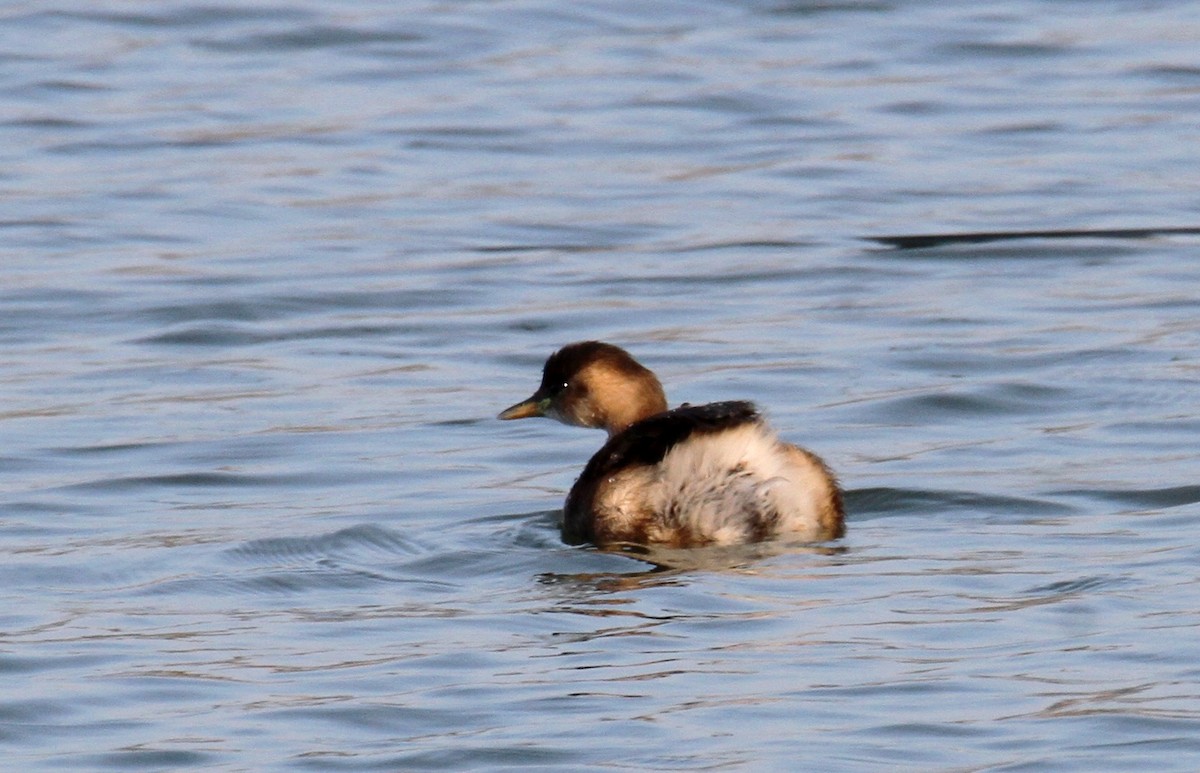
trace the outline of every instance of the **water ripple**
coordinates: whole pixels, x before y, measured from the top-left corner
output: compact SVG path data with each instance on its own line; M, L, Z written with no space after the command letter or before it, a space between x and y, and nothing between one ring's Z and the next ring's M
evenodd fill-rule
M886 487L851 489L845 493L847 508L854 518L875 518L893 515L930 514L950 512L957 513L1007 513L1025 515L1061 515L1073 512L1073 508L1051 500L990 494L974 491L955 491Z
M1082 18L1078 4L756 0L298 4L180 2L152 4L10 4L1 45L0 390L0 731L6 759L22 769L622 769L1191 770L1200 748L1195 632L1200 624L1197 346L1196 184L1196 12L1186 3L1109 3ZM531 389L549 350L585 337L617 341L654 367L674 401L755 399L782 430L827 457L847 487L849 534L825 547L773 543L726 550L598 550L561 544L557 506L603 435L543 422L500 424L494 414Z
M227 551L227 555L232 559L254 563L293 562L311 562L332 557L347 558L360 557L377 559L381 557L418 554L426 551L418 543L393 530L371 524L362 524L333 532L309 537L282 537L255 540Z

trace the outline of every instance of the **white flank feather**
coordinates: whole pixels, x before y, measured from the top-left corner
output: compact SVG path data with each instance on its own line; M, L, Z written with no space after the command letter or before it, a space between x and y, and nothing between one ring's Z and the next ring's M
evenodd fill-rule
M653 498L658 510L668 515L662 527L669 529L677 525L692 534L718 545L737 544L752 538L755 523L746 516L751 513L778 513L777 532L805 539L819 539L821 533L820 516L822 503L829 494L829 484L824 472L812 460L793 454L762 423L750 423L712 434L696 434L669 451L659 465Z

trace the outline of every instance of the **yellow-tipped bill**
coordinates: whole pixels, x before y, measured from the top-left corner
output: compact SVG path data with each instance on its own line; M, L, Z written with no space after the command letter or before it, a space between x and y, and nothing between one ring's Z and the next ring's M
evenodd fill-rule
M505 409L497 417L502 420L510 420L544 416L549 400L539 400L536 395Z

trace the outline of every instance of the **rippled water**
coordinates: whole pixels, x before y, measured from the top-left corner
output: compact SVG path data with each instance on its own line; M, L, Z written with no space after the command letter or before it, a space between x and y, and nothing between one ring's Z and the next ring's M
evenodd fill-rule
M503 768L729 770L1195 770L1200 764L1198 391L1200 170L1200 10L1185 2L818 3L746 0L742 2L187 3L11 3L0 13L0 754L12 769L430 770ZM556 508L601 435L543 422L497 423L495 412L531 391L547 353L581 337L617 341L659 372L674 402L753 398L788 437L825 455L848 487L849 535L822 551L775 544L736 550L611 555L561 544ZM985 243L943 238L967 232L1000 232ZM923 243L873 237L933 234Z

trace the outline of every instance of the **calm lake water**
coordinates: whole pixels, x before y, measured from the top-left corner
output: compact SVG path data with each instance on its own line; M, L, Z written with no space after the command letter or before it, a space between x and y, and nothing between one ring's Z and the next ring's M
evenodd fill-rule
M1200 236L1098 231L1200 227L1200 5L1184 2L578 2L29 2L0 8L0 768L16 770L630 770L1193 771L1200 768L1200 389ZM603 435L546 422L498 423L496 412L532 391L547 353L584 337L618 342L659 373L673 402L755 399L786 437L824 455L848 488L848 536L823 550L781 545L669 554L610 554L562 545L555 525L564 494ZM872 236L1064 230L1094 235L894 244Z

